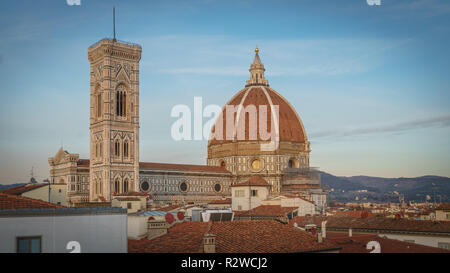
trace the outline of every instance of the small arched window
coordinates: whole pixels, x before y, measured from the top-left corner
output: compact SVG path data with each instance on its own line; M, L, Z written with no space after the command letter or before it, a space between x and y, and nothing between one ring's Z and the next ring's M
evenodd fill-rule
M117 157L121 156L120 155L120 144L119 140L115 140L114 145L114 155Z
M129 147L128 140L125 140L123 144L123 156L127 158L129 157Z
M97 96L96 101L97 99L97 117L101 117L102 111L102 97L101 93L98 93Z
M123 183L123 191L124 193L128 192L129 186L129 180L127 179L125 179Z
M114 193L117 193L115 194L119 193L120 189L120 182L119 178L115 178L117 179L114 181Z
M126 115L126 99L127 101L126 94L126 88L122 85L121 85L117 88L116 95L116 115L121 117L125 117Z

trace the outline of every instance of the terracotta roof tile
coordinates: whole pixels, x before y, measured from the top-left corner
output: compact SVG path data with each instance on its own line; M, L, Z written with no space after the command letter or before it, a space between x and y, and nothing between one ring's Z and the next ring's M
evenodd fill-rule
M327 227L334 228L343 228L364 229L385 230L398 231L421 232L433 232L450 233L450 222L444 221L416 220L386 218L382 217L366 218L342 217L335 217L331 216L327 217L319 216L306 216L304 217L296 217L290 220L290 224L297 223L300 227L304 227L307 224L315 224L320 227L322 221L327 220Z
M24 185L19 186L11 188L10 188L0 191L0 193L11 194L16 195L20 195L24 193L41 187L48 186L48 184L26 184Z
M345 217L362 218L371 218L376 217L376 215L366 210L353 210L351 211L339 211L335 212L334 216L341 217Z
M381 253L450 253L450 250L421 245L397 240L380 237L374 234L369 234L353 233L351 238L348 235L348 233L342 232L327 232L326 235L327 239L337 244L342 248L341 253L368 253L372 252L366 248L368 242L372 241L376 241L380 243L380 249Z
M235 211L236 216L237 215L247 215L274 216L285 216L289 213L294 211L295 210L299 208L297 207L283 207L279 205L261 205L249 211Z
M223 199L213 200L207 203L210 204L231 204L232 202L231 198L226 198L228 199Z
M131 192L121 193L114 195L117 196L146 196L146 194L140 192L136 192L132 191Z
M77 166L80 167L89 167L90 165L90 160L88 159L79 159L77 162Z
M227 132L226 128L227 120L227 105L232 106L237 106L242 104L243 108L253 104L259 113L260 106L265 106L267 110L267 114L258 114L256 118L258 128L260 117L265 117L267 122L266 131L270 133L272 124L271 117L271 101L273 105L279 107L279 133L280 141L284 141L304 143L306 140L306 134L301 121L295 110L284 97L271 88L265 87L267 91L267 95L261 87L253 87L248 91L249 87L241 90L227 102L218 118L213 126L211 136L218 130L219 139L215 138L210 138L208 145L213 145L232 142L234 140L226 138L234 135ZM238 141L247 141L252 140L249 128L250 128L248 120L243 126L238 126L237 133L243 135L245 139L240 139L236 137ZM257 140L266 140L267 138L262 138L257 127L255 135ZM234 112L231 121L242 120L242 116L238 116ZM241 111L239 115L244 115L247 111ZM217 128L220 124L223 128Z
M0 210L8 210L31 209L38 209L61 208L65 208L65 206L60 205L47 202L22 196L0 193Z
M121 197L119 196L120 197L116 197L112 198L120 201L140 201L140 199L136 197L126 196Z
M441 204L437 207L435 208L438 210L450 210L450 203L443 203Z
M260 176L258 175L252 175L249 180L232 185L230 186L232 187L251 186L265 186L269 187L270 185L267 181Z
M184 206L180 204L174 204L176 205L171 205L164 207L162 207L158 208L158 211L168 212L182 207Z
M212 222L184 222L176 225L169 229L168 233L164 235L151 240L144 239L138 240L128 240L129 252L173 253L199 253L203 252L202 238L205 233L215 234L216 238L216 253L276 253L303 252L335 249L340 248L334 243L325 239L321 244L317 242L316 237L306 232L288 225L276 221L260 220L252 221Z

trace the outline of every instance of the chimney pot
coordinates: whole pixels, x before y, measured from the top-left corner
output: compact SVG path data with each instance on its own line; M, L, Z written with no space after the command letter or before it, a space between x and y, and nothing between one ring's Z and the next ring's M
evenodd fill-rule
M203 237L203 241L204 253L215 253L215 241L216 235L208 233L205 233Z

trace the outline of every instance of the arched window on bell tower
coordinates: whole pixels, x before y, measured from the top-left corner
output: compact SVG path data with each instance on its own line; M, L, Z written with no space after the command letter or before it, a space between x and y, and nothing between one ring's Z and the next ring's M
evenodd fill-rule
M126 89L124 85L119 85L116 92L116 115L120 117L126 117L126 101L127 103Z
M123 154L124 158L128 158L129 156L129 145L128 140L125 140L123 144Z
M120 142L117 138L114 142L114 156L116 157L120 157Z
M101 117L102 113L102 97L101 93L98 93L97 96L97 116L98 118Z
M120 194L120 182L119 178L116 178L114 182L114 193L118 194L119 192Z
M129 182L128 178L126 178L123 183L123 193L127 193L129 188Z

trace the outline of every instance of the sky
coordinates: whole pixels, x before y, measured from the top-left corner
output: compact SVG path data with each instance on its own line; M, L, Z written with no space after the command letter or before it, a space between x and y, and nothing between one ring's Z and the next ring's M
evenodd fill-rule
M193 107L195 97L202 97L204 106L211 104L222 106L246 84L256 44L270 85L292 104L302 119L312 150L310 157L310 165L335 175L345 176L362 175L388 177L413 177L425 175L450 176L450 27L450 2L446 0L381 0L380 6L369 6L365 0L307 0L277 1L261 0L119 1L81 0L79 5L69 5L66 0L51 0L30 1L4 1L0 10L0 145L0 185L29 181L31 168L39 181L49 177L48 158L54 156L60 147L83 158L89 157L89 65L86 48L103 38L113 37L112 6L116 6L116 30L118 39L140 44L142 48L140 67L140 161L206 164L207 140L176 141L171 138L171 126L178 119L170 116L173 106L181 104Z

